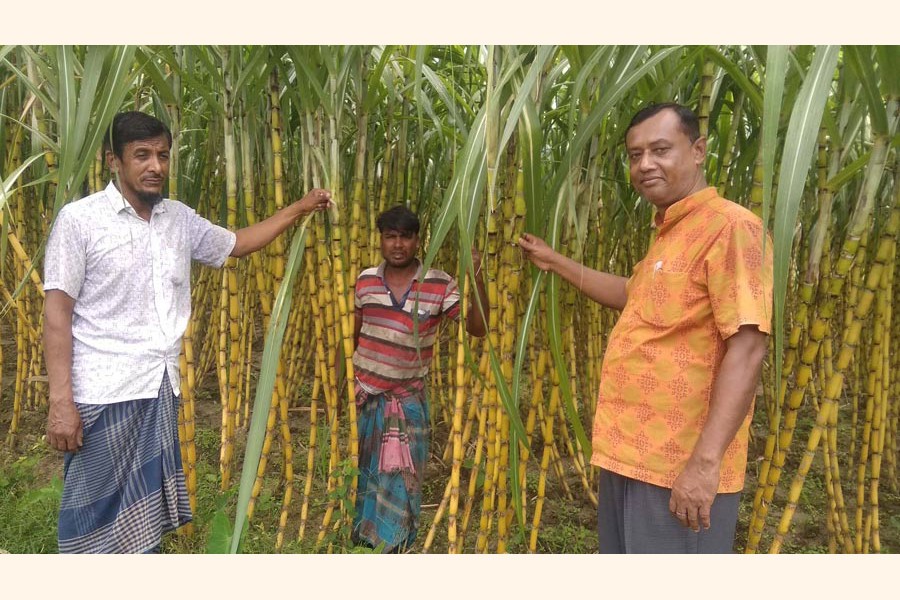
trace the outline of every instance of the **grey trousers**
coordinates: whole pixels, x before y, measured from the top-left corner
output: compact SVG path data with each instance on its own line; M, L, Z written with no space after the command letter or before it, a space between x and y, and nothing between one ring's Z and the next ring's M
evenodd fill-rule
M669 512L670 489L638 481L600 468L598 498L599 502L598 519L599 553L680 553L685 554L732 553L740 498L740 493L718 494L711 508L711 526L696 533L683 525Z

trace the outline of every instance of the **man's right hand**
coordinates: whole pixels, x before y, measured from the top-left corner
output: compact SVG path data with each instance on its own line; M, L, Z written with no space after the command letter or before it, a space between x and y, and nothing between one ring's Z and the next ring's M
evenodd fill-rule
M76 451L81 448L83 442L82 421L73 401L64 399L56 400L51 399L48 417L47 430L47 436L50 446L59 451Z
M544 240L532 234L525 233L519 238L518 243L526 258L539 268L544 271L552 270L552 264L557 254Z

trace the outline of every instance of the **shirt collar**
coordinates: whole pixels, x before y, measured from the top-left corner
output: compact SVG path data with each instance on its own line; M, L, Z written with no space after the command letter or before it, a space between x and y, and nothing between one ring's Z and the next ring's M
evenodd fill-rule
M111 209L117 214L126 210L137 217L137 213L133 207L122 195L116 186L114 181L110 181L105 190L106 195ZM156 204L151 211L151 215L167 212L166 203L166 199Z
M423 266L422 262L416 258L417 265L417 269L412 281L416 281L417 282L421 281ZM384 282L384 274L386 265L386 261L383 261L378 265L376 273L380 279Z
M679 221L695 209L717 196L717 189L711 186L702 189L687 197L674 203L667 208L664 214L664 218L660 219L659 213L655 214L654 225L660 230L670 227Z

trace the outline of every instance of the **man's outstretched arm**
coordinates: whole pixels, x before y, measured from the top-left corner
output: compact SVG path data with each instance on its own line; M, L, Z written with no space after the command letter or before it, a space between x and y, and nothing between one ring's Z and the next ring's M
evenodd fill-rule
M325 210L329 205L331 198L330 192L322 189L313 189L301 199L279 210L268 218L258 223L241 229L235 232L236 240L230 255L236 257L243 257L262 248L270 243L280 234L299 219L311 212Z
M517 241L526 257L540 269L556 273L575 286L588 297L606 307L622 311L627 300L626 284L627 278L591 269L555 251L543 240L531 234L525 234Z

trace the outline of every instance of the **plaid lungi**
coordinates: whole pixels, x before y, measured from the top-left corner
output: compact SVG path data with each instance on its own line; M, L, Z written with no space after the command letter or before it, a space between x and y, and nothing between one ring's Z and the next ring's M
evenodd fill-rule
M64 484L59 517L58 540L60 553L137 553L151 551L160 544L162 534L190 522L191 514L182 467L177 428L179 398L173 394L169 378L165 374L157 398L153 398L98 405L75 403L82 420L83 446L78 452L65 454Z
M386 430L385 415L390 399L384 394L369 395L361 405L358 418L359 444L359 476L353 532L353 539L375 548L384 543L383 552L402 551L411 545L416 537L421 509L422 486L429 449L430 434L428 405L424 386L414 386L404 392L411 395L397 397L405 418L405 431L413 466L412 470L394 470L388 473L379 467L384 435L391 435L389 422Z

